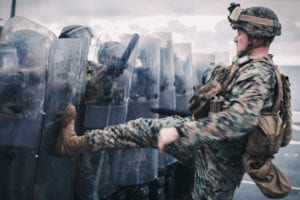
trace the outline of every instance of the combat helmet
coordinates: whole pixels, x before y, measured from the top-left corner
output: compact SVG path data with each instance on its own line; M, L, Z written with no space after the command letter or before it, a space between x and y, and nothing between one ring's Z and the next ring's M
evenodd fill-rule
M70 25L65 27L64 27L61 32L59 36L59 38L92 38L94 36L92 31L90 27L86 26L76 25Z
M271 9L264 7L251 7L244 9L240 8L240 4L232 3L228 9L230 12L228 19L233 29L240 29L244 31L249 35L253 37L272 37L281 35L281 25L277 16Z

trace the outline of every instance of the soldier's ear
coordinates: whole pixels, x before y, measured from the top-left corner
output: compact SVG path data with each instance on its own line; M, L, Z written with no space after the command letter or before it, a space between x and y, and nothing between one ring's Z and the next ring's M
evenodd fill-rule
M259 46L264 43L264 42L263 38L257 37L253 37L252 40L252 44L255 46Z

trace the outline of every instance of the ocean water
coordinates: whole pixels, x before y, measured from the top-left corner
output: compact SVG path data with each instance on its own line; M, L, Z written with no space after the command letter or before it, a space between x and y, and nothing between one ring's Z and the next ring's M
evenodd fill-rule
M300 110L300 65L296 66L279 66L279 68L280 72L284 74L289 76L289 78L291 85L291 91L292 101L291 99L292 107L292 111L296 111L299 112Z

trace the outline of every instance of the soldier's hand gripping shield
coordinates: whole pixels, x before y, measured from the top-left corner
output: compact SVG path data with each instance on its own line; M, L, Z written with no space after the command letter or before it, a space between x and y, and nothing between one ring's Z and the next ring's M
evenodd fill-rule
M126 121L136 119L141 117L150 118L158 118L158 114L151 112L150 107L158 107L160 63L160 43L159 39L148 37L141 37L137 49L137 56L133 70L131 82L131 87L129 97L129 101L127 117ZM118 177L118 184L124 186L131 185L135 185L147 183L157 178L158 172L158 151L153 149L146 148L142 149L122 149L121 154L120 171Z
M0 83L1 99L0 128L1 126L0 143L0 154L2 158L0 161L0 196L4 199L33 199L37 190L35 182L38 159L40 156L40 143L42 135L42 129L44 118L44 102L46 79L46 71L48 63L48 58L50 49L56 37L51 31L27 19L20 17L13 17L6 21L1 36L1 43L5 44L1 48L1 65L0 69L1 77ZM3 83L8 86L4 90Z
M134 35L124 35L120 41L111 41L100 43L96 55L99 63L90 68L92 72L88 72L86 93L85 114L83 129L102 128L111 125L122 123L126 121L131 75L132 77L132 68L135 61L137 44L140 37L135 33ZM98 199L114 192L118 189L117 181L121 150L104 150L94 153L86 153L80 158L76 178L76 192L79 197L83 199ZM99 75L103 68L108 71L103 75L102 73Z

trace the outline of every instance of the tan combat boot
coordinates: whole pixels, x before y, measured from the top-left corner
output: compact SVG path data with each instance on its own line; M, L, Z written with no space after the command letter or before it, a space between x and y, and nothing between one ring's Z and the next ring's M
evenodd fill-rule
M59 134L57 141L55 150L57 154L64 156L77 156L84 153L84 152L88 151L88 145L87 140L85 135L79 136L77 136L75 131L74 129L75 127L76 109L73 105L68 105L64 111L62 117L61 131Z

